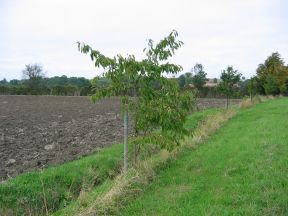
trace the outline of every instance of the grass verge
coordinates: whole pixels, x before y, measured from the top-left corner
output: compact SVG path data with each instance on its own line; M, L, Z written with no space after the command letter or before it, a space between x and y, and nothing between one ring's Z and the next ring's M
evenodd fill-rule
M53 214L54 216L73 215L112 215L119 214L119 212L128 202L132 200L144 191L157 176L157 173L167 167L184 152L196 146L219 128L224 123L236 113L233 109L228 111L222 112L213 111L213 113L218 113L213 115L209 115L212 111L204 111L206 115L202 114L203 118L199 118L199 114L193 115L188 119L188 125L194 125L195 121L197 122L202 121L202 124L194 132L193 138L188 138L184 140L181 146L171 152L163 150L149 158L139 163L137 167L129 170L127 175L120 174L113 182L109 181L105 186L105 188L99 187L94 189L92 193L87 193L71 205ZM210 116L203 121L204 116Z
M283 98L276 100L272 100L241 111L230 121L196 150L183 152L175 163L170 163L169 167L158 174L158 178L138 198L134 200L117 214L122 215L288 215L288 169L288 135L287 131L288 125L288 98Z
M119 163L121 161L122 153L122 145L114 145L112 146L101 150L94 154L77 160L72 162L38 171L27 173L19 176L7 182L0 185L0 215L40 215L55 211L57 209L64 207L77 198L81 190L82 191L86 191L95 186L100 184L105 180L113 177L119 173L121 167Z

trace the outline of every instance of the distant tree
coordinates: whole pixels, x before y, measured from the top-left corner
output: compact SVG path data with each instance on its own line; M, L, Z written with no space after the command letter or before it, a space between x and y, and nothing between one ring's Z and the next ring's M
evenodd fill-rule
M74 86L78 88L86 87L90 87L91 85L90 80L83 77L68 77L65 75L61 75L63 76L56 76L49 78L45 78L43 79L46 86L50 87L61 86Z
M202 89L207 80L206 75L208 74L206 73L205 73L204 69L202 65L202 64L195 63L197 64L193 67L192 71L194 75L192 79L192 82L193 84L197 89L199 91Z
M57 76L49 78L47 78L47 85L50 86L65 86L69 85L69 81L67 76L65 75L60 76L62 77Z
M250 96L250 100L252 101L252 97L257 93L257 82L258 84L257 77L255 76L253 77L252 77L248 80L247 87L248 92Z
M53 95L63 95L63 96L67 94L66 89L64 86L55 85L55 86L50 87L51 91L50 89L50 94Z
M93 78L90 82L92 86L92 88L94 92L98 91L102 89L108 88L109 86L110 84L111 86L111 80L105 77L97 76Z
M228 66L226 70L223 70L220 77L221 81L218 86L218 90L223 93L226 97L226 108L228 109L229 104L229 100L233 92L233 89L238 82L240 81L241 73L238 73L238 71L233 69L233 67L232 66Z
M69 78L68 79L68 85L81 87L88 86L90 85L90 81L86 79L83 77L71 77Z
M15 86L17 86L22 84L22 81L21 80L13 79L9 81L9 84Z
M273 84L270 82L274 82L271 77L272 75L275 79L278 87L280 90L280 88L285 82L288 77L288 69L286 65L285 67L285 63L278 52L274 52L267 58L263 64L259 64L259 65L256 72L257 72L257 76L261 84L263 91L262 93L266 93L266 91L264 85L268 86L267 85L267 82L271 84ZM270 79L268 81L267 78ZM270 74L269 78L268 77Z
M181 89L183 89L185 87L186 83L186 78L184 74L183 74L179 76L178 79L178 83Z
M181 89L185 89L183 88L190 86L188 85L193 83L192 82L193 76L191 72L186 72L186 73L179 76L178 79L178 83Z
M185 74L186 86L190 85L188 84L193 84L193 74L190 72L186 72Z
M92 86L82 86L84 87L80 87L80 96L86 96L91 95L92 91L91 90Z
M5 77L4 79L0 80L0 85L4 85L8 84L8 82Z
M54 81L56 81L58 85L60 85L64 86L69 84L69 78L65 75L63 75L56 80Z
M269 74L269 76L268 74L265 80L264 87L266 95L276 95L280 93L280 88L279 90L278 84L276 79L274 75Z
M238 97L240 97L248 94L247 89L248 81L250 80L247 80L243 75L240 79L240 80L237 85L238 85L238 88L236 92L235 91L233 96Z
M27 64L29 65L25 65L25 69L22 71L23 75L23 76L26 80L27 78L30 79L34 79L43 78L45 75L44 71L43 73L43 69L42 65L38 64Z
M38 92L41 87L41 82L45 75L44 71L42 66L38 64L30 64L26 65L24 70L22 72L25 82L24 84L30 89L32 95L33 94L39 94L39 92Z

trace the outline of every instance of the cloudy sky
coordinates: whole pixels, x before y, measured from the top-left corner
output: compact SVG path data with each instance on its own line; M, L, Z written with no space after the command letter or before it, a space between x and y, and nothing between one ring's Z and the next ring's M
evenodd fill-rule
M237 69L247 78L254 74L258 64L262 62L274 51L278 51L288 64L288 0L282 0L182 0L71 0L0 0L0 79L20 79L22 70L28 63L38 63L42 64L49 77L62 75L73 76L82 76L90 78L100 74L101 70L95 69L89 57L78 52L76 42L81 41L89 44L109 57L120 53L124 55L128 53L135 54L139 59L144 57L142 50L146 45L149 38L157 41L169 34L171 30L176 29L179 34L179 39L183 41L184 45L172 60L176 63L182 65L185 72L189 71L196 62L202 63L209 77L219 77L221 70L229 65L233 65Z

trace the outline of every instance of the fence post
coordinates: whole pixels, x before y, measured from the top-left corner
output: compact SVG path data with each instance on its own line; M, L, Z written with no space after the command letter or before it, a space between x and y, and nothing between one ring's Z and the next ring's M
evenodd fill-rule
M124 118L124 173L126 173L128 169L128 111L129 110L125 109Z

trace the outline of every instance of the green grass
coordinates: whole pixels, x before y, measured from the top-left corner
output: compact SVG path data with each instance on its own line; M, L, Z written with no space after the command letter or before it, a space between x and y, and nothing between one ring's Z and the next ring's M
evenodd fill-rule
M176 162L170 164L168 168L159 173L158 177L144 193L134 200L122 211L121 215L288 215L288 118L288 99L284 98L259 104L249 109L242 110L222 128L194 151L185 151Z
M69 204L73 200L77 198L81 190L86 190L94 186L99 185L108 178L113 178L119 170L122 153L122 145L113 145L94 154L65 164L45 169L41 172L37 171L24 174L17 177L5 183L0 185L0 215L11 212L15 215L29 214L29 212L39 215L47 212L46 211L45 203L46 201L47 210L50 212L54 211Z
M123 146L118 144L105 148L94 154L65 164L48 168L40 172L38 171L27 173L19 176L3 184L0 184L0 215L13 213L13 215L34 214L38 215L42 214L46 214L46 206L49 214L63 208L71 203L71 210L79 205L79 200L75 203L81 191L91 191L91 194L87 195L85 202L89 202L89 199L93 199L111 186L111 179L119 172L121 164L123 151ZM193 130L207 116L218 111L214 109L212 110L206 110L195 113L188 117L186 125L187 129ZM69 212L69 208L65 208L65 212ZM80 203L82 207L84 203Z
M192 130L196 129L199 124L202 120L211 115L213 115L221 111L222 110L218 109L213 108L211 109L207 109L197 112L193 113L193 114L188 116L186 121L185 126L187 129Z
M91 191L87 193L82 197L78 199L65 208L63 208L53 214L53 216L72 215L76 215L82 209L84 209L95 200L104 193L111 189L112 184L113 186L113 181L109 180L106 180L101 186L97 187L96 187ZM221 110L212 109L209 109L198 112L196 112L191 115L187 117L186 128L190 130L194 130L200 122L210 115L215 114L215 113L220 111Z

